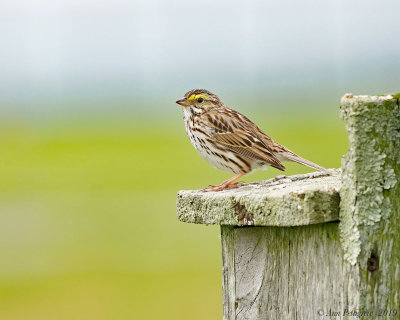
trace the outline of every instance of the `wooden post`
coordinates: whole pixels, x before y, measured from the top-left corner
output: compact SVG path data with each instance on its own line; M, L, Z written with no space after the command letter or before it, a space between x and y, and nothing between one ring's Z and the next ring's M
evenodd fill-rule
M383 96L359 96L345 95L341 101L341 114L346 126L349 137L350 147L348 154L343 158L342 165L343 169L340 210L340 236L343 249L343 256L346 261L346 276L348 280L348 297L347 306L351 309L381 310L385 311L396 310L395 319L400 319L400 169L400 112L399 95Z
M178 193L177 207L179 220L186 222L221 225L223 265L223 305L224 319L320 319L326 317L337 319L400 319L400 177L400 121L399 96L359 96L345 95L341 102L341 113L349 135L350 147L348 154L343 158L342 170L333 170L331 176L318 173L285 177L257 183L247 184L239 189L220 192L182 191Z

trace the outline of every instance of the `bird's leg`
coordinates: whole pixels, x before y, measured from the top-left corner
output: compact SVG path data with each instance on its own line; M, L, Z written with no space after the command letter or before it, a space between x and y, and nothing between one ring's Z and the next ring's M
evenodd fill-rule
M239 182L233 182L235 181L247 173L241 173L225 181L219 185L213 186L215 185L210 185L209 188L203 190L206 192L215 191L222 191L222 190L238 188L239 187L241 183Z

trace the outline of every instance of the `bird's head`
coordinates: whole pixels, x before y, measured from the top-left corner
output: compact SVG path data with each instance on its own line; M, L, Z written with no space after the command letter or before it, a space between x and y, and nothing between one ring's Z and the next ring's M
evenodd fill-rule
M176 101L176 103L186 108L191 107L199 110L206 111L212 108L218 107L222 105L222 103L218 97L214 94L204 89L194 89L187 92L182 99Z

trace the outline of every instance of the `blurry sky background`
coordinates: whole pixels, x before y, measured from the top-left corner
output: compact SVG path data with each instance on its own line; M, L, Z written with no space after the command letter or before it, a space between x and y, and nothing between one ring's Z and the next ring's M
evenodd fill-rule
M198 156L185 135L180 106L174 104L187 90L204 87L218 94L225 103L246 114L276 140L297 153L325 167L340 167L341 157L347 151L347 136L339 116L338 107L340 98L344 93L377 94L398 92L400 80L399 1L277 1L198 1L0 0L0 320L133 319L222 319L220 238L218 227L178 223L175 210L176 192L181 189L197 189L221 182L231 176L214 169ZM282 173L273 168L244 177L245 182L271 178ZM287 164L287 175L313 171L296 164Z
M397 14L400 8L400 2L367 0L359 1L185 1L181 0L161 1L136 1L45 0L39 1L15 0L2 0L0 14L1 67L0 80L1 107L9 112L47 112L69 111L79 112L84 108L115 112L120 108L129 111L151 112L155 110L166 113L175 112L170 103L190 89L204 87L216 92L231 103L254 97L254 92L262 92L262 98L277 103L287 104L297 101L294 97L300 93L305 102L337 101L345 92L362 93L384 93L396 91L400 75L400 44L397 38L400 31L400 24ZM145 98L145 103L129 104ZM116 99L127 103L116 106Z

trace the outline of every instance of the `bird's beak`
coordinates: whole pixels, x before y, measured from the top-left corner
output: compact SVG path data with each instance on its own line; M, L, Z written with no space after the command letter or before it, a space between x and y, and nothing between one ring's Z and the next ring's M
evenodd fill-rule
M182 99L176 101L176 103L184 107L186 107L190 105L190 101L186 98L182 98Z

